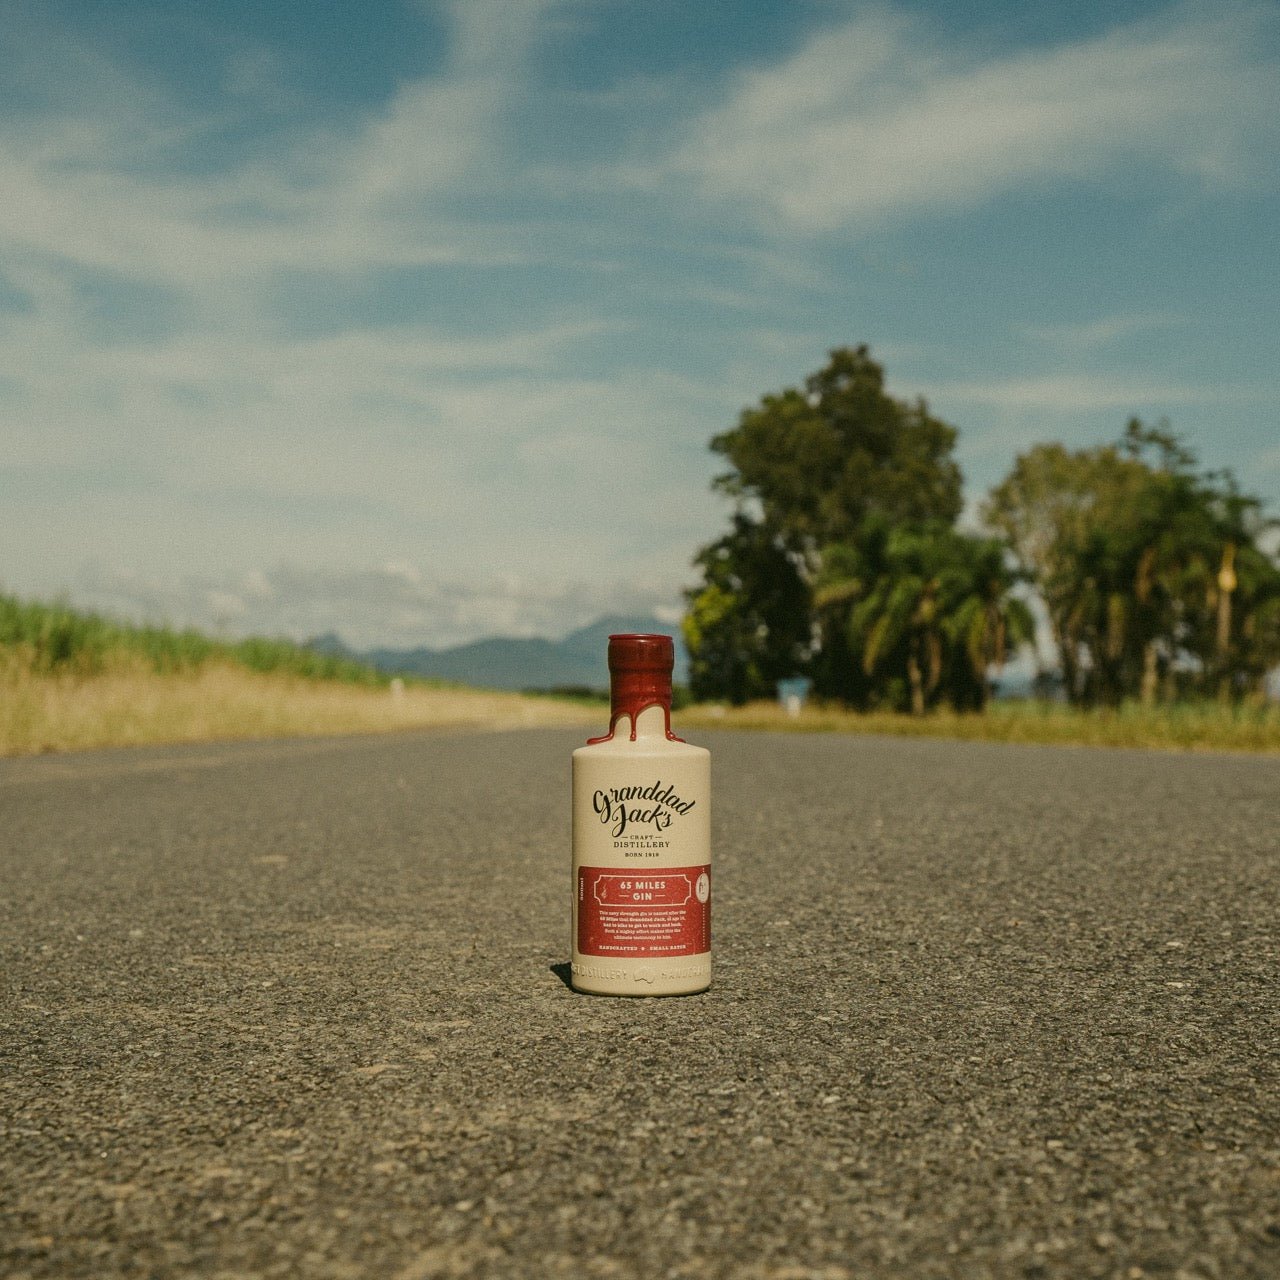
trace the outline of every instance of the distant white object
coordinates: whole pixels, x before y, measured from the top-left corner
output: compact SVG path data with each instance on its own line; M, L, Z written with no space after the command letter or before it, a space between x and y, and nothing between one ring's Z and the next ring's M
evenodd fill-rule
M390 682L390 692L393 700L399 701L403 698L405 691L404 679L395 676Z
M795 677L777 681L777 690L779 701L790 717L799 717L812 683L807 677Z

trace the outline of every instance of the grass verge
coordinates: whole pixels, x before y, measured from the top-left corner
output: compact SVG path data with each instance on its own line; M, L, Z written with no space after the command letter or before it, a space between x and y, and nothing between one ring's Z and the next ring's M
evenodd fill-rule
M131 625L65 605L22 600L0 593L0 757L113 746L392 731L428 727L467 726L491 728L594 723L598 716L574 702L452 687L436 681L398 680L344 655L321 653L287 640L253 637L238 641L218 641L193 630Z
M159 674L147 664L123 662L92 675L67 672L34 673L25 664L0 662L0 755L23 755L114 746L392 731L431 727L470 726L490 729L595 723L600 714L584 706L515 694L416 685L379 687L348 681L252 671L234 663L214 660L186 670Z
M801 732L835 732L1062 745L1133 747L1173 750L1226 750L1280 753L1280 705L1223 706L1215 703L1187 704L1148 708L1132 703L1116 709L1079 710L1058 704L1027 702L994 703L982 714L939 711L920 717L891 713L860 713L809 704L795 717L775 702L761 702L738 708L695 706L682 711L678 720L683 728L728 728Z
M0 660L0 756L132 745L379 732L436 727L512 728L563 725L599 727L608 717L598 700L569 701L543 696L408 684L399 689L282 673L258 673L230 662L211 661L189 670L161 673L142 662L122 661L97 674L32 672L26 665ZM937 711L921 718L891 713L861 713L810 705L794 718L776 703L762 702L739 708L699 705L681 710L678 727L894 735L1042 744L1280 753L1280 706L1226 707L1211 704L1081 711L1053 704L997 703L982 715Z

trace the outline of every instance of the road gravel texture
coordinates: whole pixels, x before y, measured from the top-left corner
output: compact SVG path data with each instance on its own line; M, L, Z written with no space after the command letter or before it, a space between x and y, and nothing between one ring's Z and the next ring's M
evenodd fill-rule
M575 995L563 980L568 944L568 757L580 734L555 730L149 749L0 762L0 1274L9 1277L709 1277L846 1280L874 1277L1275 1277L1280 1274L1280 1083L1276 984L1280 760L828 736L706 733L714 764L714 988L699 997L635 1001Z

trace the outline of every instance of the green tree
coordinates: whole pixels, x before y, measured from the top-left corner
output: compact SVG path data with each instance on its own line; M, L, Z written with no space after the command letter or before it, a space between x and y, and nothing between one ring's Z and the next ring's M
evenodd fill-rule
M770 695L778 678L807 672L817 694L858 706L887 705L921 710L943 699L965 706L981 706L986 697L987 670L1020 631L1022 616L1008 595L1012 580L999 547L990 540L964 539L951 528L961 509L961 475L952 455L957 432L931 415L924 401L903 402L886 394L882 366L862 347L832 350L826 366L798 387L767 395L710 445L732 465L714 484L737 503L731 532L698 554L703 583L689 592L685 627L695 696L741 700Z
M717 478L716 487L745 506L757 505L762 522L781 536L789 548L810 556L825 545L856 537L868 518L877 516L894 523L940 520L952 523L961 510L961 474L952 456L956 429L931 416L923 399L907 403L885 393L883 371L864 346L832 350L827 366L807 379L803 389L793 388L763 397L759 406L743 412L736 428L712 438L711 449L729 461L733 469Z
M1132 419L1119 443L1071 453L1058 444L1039 445L1018 458L1009 476L991 493L983 512L988 525L1006 535L1023 568L1034 579L1046 605L1069 696L1075 702L1114 704L1129 696L1151 702L1174 693L1180 682L1232 696L1258 684L1277 657L1272 619L1280 583L1275 563L1258 545L1265 524L1257 500L1241 496L1229 474L1197 472L1195 458L1166 427L1152 428Z
M1025 602L1011 594L1016 581L1002 540L964 535L941 523L892 527L880 522L865 530L860 545L828 548L815 601L828 640L822 651L831 666L825 680L848 703L860 706L885 706L919 714L943 701L959 709L981 710L987 702L991 669L1002 665L1011 649L1034 638L1034 621Z
M1233 476L1226 471L1207 475L1200 488L1195 522L1187 531L1178 581L1180 638L1184 648L1196 656L1202 690L1227 700L1262 691L1268 672L1280 661L1280 563L1263 548L1266 536L1277 524L1266 518L1259 500L1241 493Z
M779 537L739 512L734 514L731 531L699 552L695 562L702 570L703 585L686 593L687 609L681 626L690 658L690 688L695 699L725 698L738 705L753 699L771 696L777 681L804 669L811 639L809 620L810 590Z

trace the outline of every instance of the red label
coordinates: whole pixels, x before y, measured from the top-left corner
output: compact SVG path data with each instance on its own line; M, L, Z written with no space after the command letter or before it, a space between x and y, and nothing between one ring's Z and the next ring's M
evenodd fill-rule
M702 866L646 871L640 869L580 867L578 877L578 949L581 954L624 957L692 955L710 951L710 866Z

